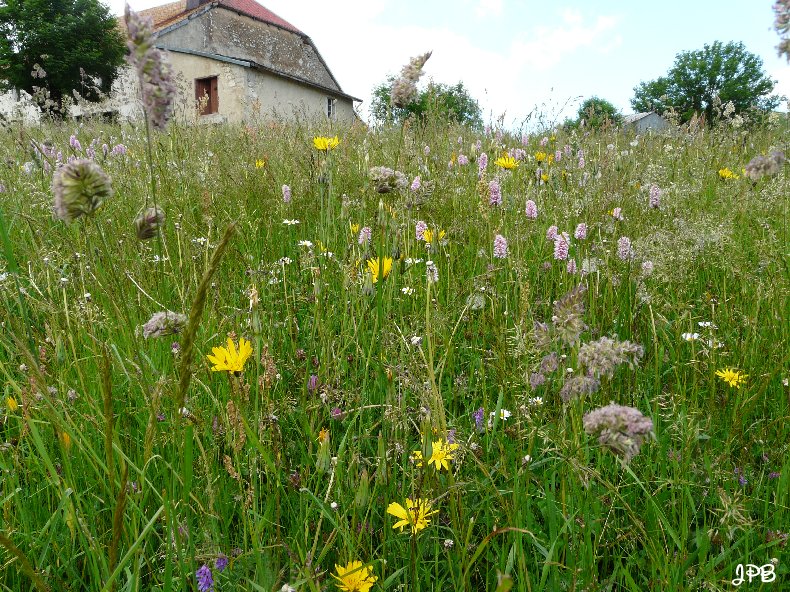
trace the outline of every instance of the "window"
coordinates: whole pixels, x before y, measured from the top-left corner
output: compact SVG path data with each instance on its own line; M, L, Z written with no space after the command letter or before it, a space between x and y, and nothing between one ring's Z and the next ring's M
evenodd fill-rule
M336 99L332 97L327 97L327 118L333 118L335 114L336 108Z
M215 76L195 80L195 97L200 111L200 115L208 115L218 112L218 78Z

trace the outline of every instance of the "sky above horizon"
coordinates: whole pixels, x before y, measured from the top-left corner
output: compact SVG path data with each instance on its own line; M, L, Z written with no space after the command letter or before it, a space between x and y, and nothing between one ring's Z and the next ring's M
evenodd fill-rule
M550 121L574 114L582 100L594 96L609 100L624 113L630 113L634 86L667 73L679 52L698 49L715 41L740 41L763 60L763 68L777 83L774 93L790 96L790 64L776 55L778 36L773 29L772 0L665 0L661 4L630 0L558 0L552 3L529 0L348 0L341 2L310 0L258 0L264 6L310 36L344 91L363 100L360 111L367 118L372 89L391 75L396 75L411 57L432 50L421 85L429 79L450 85L462 81L482 107L484 120L491 123L503 115L505 127L516 128L531 114L542 113ZM138 10L165 3L159 0L131 0L131 8ZM108 0L114 14L123 13L124 0Z

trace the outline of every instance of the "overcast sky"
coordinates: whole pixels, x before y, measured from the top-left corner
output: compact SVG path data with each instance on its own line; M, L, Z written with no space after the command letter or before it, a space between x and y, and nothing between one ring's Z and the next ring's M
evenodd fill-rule
M451 85L461 80L480 103L486 120L495 120L504 113L506 126L514 126L536 109L550 115L566 107L562 115L572 114L584 98L596 95L609 100L625 113L632 112L629 102L636 84L665 74L679 51L700 49L712 41L742 41L748 50L762 57L765 69L777 82L776 93L790 96L790 66L776 55L777 34L773 31L772 0L664 0L660 3L637 0L401 0L263 0L259 2L310 36L345 92L362 99L361 113L366 116L372 88L391 74L397 74L410 57L432 49L433 55L425 67L426 78ZM138 10L165 3L155 0L131 0L131 7ZM123 13L124 0L109 1L114 13Z

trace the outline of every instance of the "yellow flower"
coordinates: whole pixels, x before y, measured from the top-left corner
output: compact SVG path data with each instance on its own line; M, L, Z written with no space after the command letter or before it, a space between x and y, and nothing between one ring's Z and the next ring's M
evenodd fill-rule
M426 229L423 233L423 237L426 244L431 244L433 241L434 231L430 230L431 229ZM438 236L439 240L443 239L446 234L444 230L438 230Z
M324 443L328 442L330 437L330 433L328 429L327 428L323 428L319 431L318 438L319 443Z
M718 173L721 178L726 180L731 179L738 179L739 175L735 174L733 171L726 167L719 170Z
M71 438L67 432L61 432L60 436L64 447L67 451L71 451L70 450L72 443L72 442Z
M371 259L367 260L367 267L371 274L373 283L377 283L379 278L386 278L391 271L393 259L390 257L385 257L382 264L379 258Z
M536 152L534 156L536 161L539 162L543 162L546 160L547 156L546 152L539 151L537 152Z
M340 590L348 592L368 592L377 580L377 577L373 573L372 566L368 565L363 565L362 561L350 561L345 567L335 564L337 575L331 574L337 580L336 585Z
M413 535L429 525L431 515L438 513L438 510L431 511L431 504L430 500L419 498L414 500L406 498L406 508L395 502L390 503L386 511L400 520L393 525L393 529L400 528L402 532L404 527L409 526Z
M504 154L495 160L494 164L502 168L510 170L517 168L519 165L515 158L506 154Z
M548 181L549 177L547 173L542 173L541 176L541 181L546 182Z
M423 455L421 450L416 450L411 453L410 459L417 467L421 467L423 463Z
M439 471L443 468L449 470L449 465L448 461L454 460L453 452L460 447L455 443L450 443L441 439L432 443L432 454L428 462L429 465L434 464L436 470Z
M320 136L313 138L313 144L316 149L322 151L326 151L334 149L338 146L340 141L337 135L332 138Z
M212 348L213 354L207 356L209 362L213 364L212 371L226 371L235 373L239 373L243 371L245 363L252 353L252 348L251 343L243 338L240 338L239 342L238 351L232 340L228 337L227 342L227 347L216 347Z
M11 413L15 412L18 410L19 406L17 402L14 398L10 396L6 398L6 403L7 407Z
M266 164L265 160L261 159L257 159L255 162L255 168L258 169L264 168L265 164Z
M356 234L359 232L360 228L360 224L356 223L353 223L349 222L350 229L352 233L352 234Z
M741 384L745 383L745 379L749 376L737 370L728 367L721 370L717 370L715 374L732 387L739 389Z

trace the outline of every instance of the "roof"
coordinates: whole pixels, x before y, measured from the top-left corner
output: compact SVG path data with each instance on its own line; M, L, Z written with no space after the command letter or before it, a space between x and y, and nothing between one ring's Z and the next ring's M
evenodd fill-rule
M644 112L642 113L636 113L623 116L623 123L628 124L635 123L645 118L650 115L655 115L660 116L654 112Z
M252 18L290 31L301 35L305 35L299 29L263 6L253 0L215 0L211 2L206 2L193 9L187 9L187 0L178 0L178 1L139 11L140 15L153 17L155 31L161 29L185 18L208 5L219 6L238 12Z

